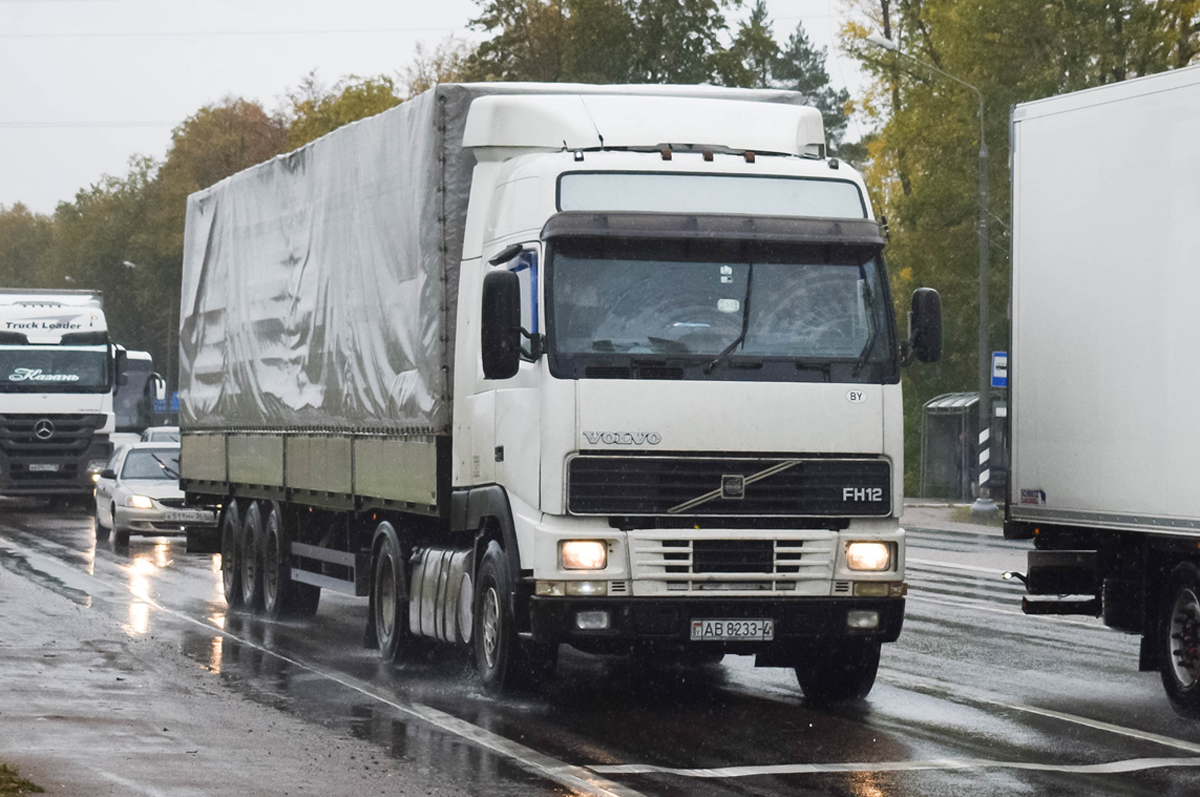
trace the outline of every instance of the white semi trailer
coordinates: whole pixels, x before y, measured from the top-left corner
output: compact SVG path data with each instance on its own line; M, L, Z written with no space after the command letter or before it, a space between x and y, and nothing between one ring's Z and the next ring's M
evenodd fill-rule
M1200 718L1200 470L1200 419L1194 406L1200 391L1200 319L1193 302L1200 289L1200 251L1196 237L1200 203L1200 70L1193 67L1015 106L1012 116L1013 229L1012 328L1009 407L1011 466L1005 536L1035 540L1029 556L1024 609L1029 613L1095 615L1117 630L1141 635L1140 670L1159 670L1170 701L1181 714Z
M272 615L315 612L322 588L369 597L367 639L390 661L420 636L473 647L483 684L492 693L552 670L560 643L586 650L713 660L727 652L756 654L759 665L794 667L805 694L820 700L864 697L874 681L881 643L897 639L905 607L900 366L904 358L936 359L941 350L940 306L933 290L915 294L912 345L898 337L881 251L886 243L860 176L827 154L820 115L789 92L691 88L491 84L443 86L194 194L188 204L181 315L182 480L190 503L221 507L223 584L228 604Z

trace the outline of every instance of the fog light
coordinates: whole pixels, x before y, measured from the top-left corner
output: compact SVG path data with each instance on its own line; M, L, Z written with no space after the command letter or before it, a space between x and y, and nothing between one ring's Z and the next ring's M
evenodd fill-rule
M890 568L891 560L891 548L887 543L858 541L849 543L846 548L846 558L848 567L852 570L865 571L882 571Z
M847 627L854 629L874 629L879 627L879 612L872 610L852 610L847 613Z
M602 541L588 540L584 541L576 540L560 542L560 561L563 568L569 570L600 570L605 568L607 564L607 544Z
M864 597L885 597L889 595L891 586L890 582L859 582L854 585L854 595Z
M584 611L576 613L576 628L582 630L607 630L610 626L610 616L609 611Z
M541 596L563 596L566 594L565 589L565 582L559 581L544 581L540 580L536 582L536 595Z
M566 584L566 594L573 596L602 596L607 594L607 582L601 581L568 581Z

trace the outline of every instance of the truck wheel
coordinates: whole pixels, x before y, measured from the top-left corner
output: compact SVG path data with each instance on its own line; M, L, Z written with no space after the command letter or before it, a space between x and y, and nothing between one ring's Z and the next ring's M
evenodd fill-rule
M240 607L242 602L240 553L241 523L238 503L230 498L222 515L221 528L221 563L223 592L228 607L232 609Z
M485 691L490 694L499 694L516 689L544 685L552 677L557 661L557 646L525 642L517 635L512 608L514 591L511 582L507 553L493 540L488 545L478 570L475 595L473 638L477 668Z
M291 579L290 556L292 535L285 524L279 504L272 502L263 529L261 550L263 607L265 615L273 619L310 616L316 613L320 595L320 587L296 582Z
M374 563L370 607L370 616L376 642L382 661L389 662L396 660L401 653L402 639L408 635L408 572L397 534L393 526L385 521L379 525L376 535L380 540Z
M245 609L256 612L262 608L263 589L262 582L262 560L261 553L263 533L262 515L259 501L250 503L242 522L239 556L242 593L242 604Z
M109 527L105 526L101 520L100 513L100 508L97 504L94 514L94 521L95 537L96 541L101 542L106 541L109 537L110 531Z
M878 641L856 640L847 640L822 650L811 661L804 661L795 667L797 679L806 699L818 705L863 699L870 692L876 677L880 656L881 645Z
M1161 676L1166 693L1175 711L1182 716L1193 719L1200 719L1200 572L1192 563L1182 563L1173 570L1168 581L1164 602L1164 613L1160 626L1160 644Z

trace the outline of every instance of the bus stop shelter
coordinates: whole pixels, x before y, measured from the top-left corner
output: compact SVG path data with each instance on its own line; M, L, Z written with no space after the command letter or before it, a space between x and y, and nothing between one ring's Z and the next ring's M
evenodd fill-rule
M964 501L973 499L976 495L979 470L978 417L978 392L961 392L941 395L923 404L921 446L920 497ZM992 498L1002 502L1005 494L1007 474L1007 408L1005 400L994 398L990 445L990 481Z

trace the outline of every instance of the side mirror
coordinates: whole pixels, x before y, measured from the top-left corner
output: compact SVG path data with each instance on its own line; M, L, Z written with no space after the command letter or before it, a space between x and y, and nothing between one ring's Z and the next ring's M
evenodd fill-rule
M115 362L116 382L119 387L128 384L127 365L127 353L124 347L117 346L115 354Z
M911 313L911 351L917 360L927 363L937 362L940 358L942 350L942 316L940 296L936 290L929 288L919 288L912 294Z
M99 473L99 478L109 480L116 480L116 473L111 469L104 469Z
M148 384L147 389L152 392L152 399L159 401L165 401L167 397L165 380L158 372L152 373Z
M520 282L517 274L506 270L495 270L485 275L483 286L481 336L482 361L485 378L491 380L510 378L518 373L521 351L520 311Z

